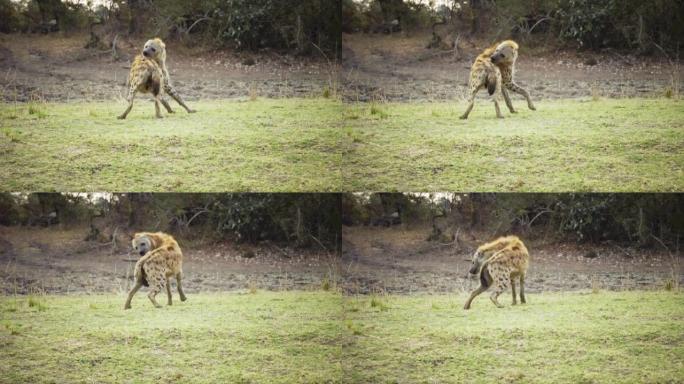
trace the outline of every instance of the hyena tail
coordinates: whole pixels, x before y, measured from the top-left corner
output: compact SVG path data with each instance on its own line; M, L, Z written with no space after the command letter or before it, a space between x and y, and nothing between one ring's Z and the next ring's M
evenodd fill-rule
M141 258L136 264L134 275L134 276L136 280L141 282L145 287L149 287L149 282L147 281L146 274L143 267L144 263L146 260L145 258Z
M490 273L489 272L487 267L488 265L488 261L485 261L482 266L480 272L480 282L482 287L487 288L491 286L493 280Z
M497 84L497 78L495 73L491 72L489 73L488 73L485 79L485 84L487 88L489 95L493 95L495 93Z

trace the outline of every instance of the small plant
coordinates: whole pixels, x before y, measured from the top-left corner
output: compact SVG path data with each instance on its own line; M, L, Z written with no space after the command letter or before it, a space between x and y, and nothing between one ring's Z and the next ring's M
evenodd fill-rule
M6 323L5 326L6 330L11 334L9 335L18 335L19 333L19 328L17 325L10 323Z
M373 308L377 308L381 310L381 311L385 311L389 309L389 308L380 298L373 296L370 301L370 306Z
M254 83L252 83L250 84L249 93L249 100L252 101L252 102L257 100L258 94L256 86Z
M600 290L600 284L597 277L596 276L592 276L591 283L592 293L594 294L598 294Z
M39 118L41 119L47 117L47 114L42 107L41 107L37 104L33 102L30 102L28 106L28 112L30 115L34 115Z
M591 87L591 96L593 101L597 101L600 100L600 92L598 86L595 84L594 83Z
M378 106L377 104L373 103L372 103L370 107L370 114L372 115L376 115L382 119L387 118L389 115Z
M256 284L255 282L250 280L247 285L248 293L251 294L256 294L258 289Z
M329 291L331 287L331 285L329 280L327 277L323 279L321 285L321 289L324 291Z
M8 138L11 142L16 143L20 142L19 136L19 132L11 129L10 128L6 128L2 131L4 135L4 136Z
M346 324L347 329L352 332L353 335L358 336L362 334L361 329L351 321L349 320L347 320L345 326Z
M327 99L328 98L330 98L331 94L330 88L327 86L325 86L323 90L323 97Z
M42 302L38 299L32 296L29 296L28 301L28 306L31 308L35 308L39 311L45 311L48 307Z

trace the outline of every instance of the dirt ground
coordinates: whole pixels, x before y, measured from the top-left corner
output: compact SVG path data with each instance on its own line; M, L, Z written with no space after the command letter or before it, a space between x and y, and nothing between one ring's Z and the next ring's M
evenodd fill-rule
M251 53L186 47L182 43L168 43L168 65L175 85L183 97L189 100L227 98L245 98L252 94L268 98L321 96L325 87L332 83L346 101L425 101L464 98L471 61L489 42L462 41L457 53L425 48L430 37L428 32L416 32L409 34L344 34L341 58L333 61L342 64L340 68L331 68L324 59L289 56L269 52ZM36 99L51 101L120 100L126 92L125 84L130 62L144 41L119 41L118 59L113 59L110 51L89 50L84 48L89 36L83 34L66 36L48 35L0 34L0 96L3 100L24 102ZM528 47L522 47L517 67L517 78L530 92L535 99L589 97L594 92L603 97L661 97L672 84L672 69L664 57L642 57L628 56L614 52L601 53ZM679 78L684 74L680 65Z
M125 84L130 67L130 62L142 47L144 41L121 41L117 52L120 57L114 60L110 51L89 50L84 47L89 38L85 34L62 36L56 34L50 35L0 34L0 97L6 101L26 102L35 99L50 101L110 100L123 97L126 91ZM283 55L268 52L256 54L189 48L177 43L171 43L166 45L168 53L167 64L175 86L186 100L247 97L252 94L271 98L320 96L328 78L327 63L318 58L306 58Z
M111 245L84 241L88 229L25 228L0 226L0 292L7 294L54 293L66 294L73 293L116 292L127 291L133 282L134 261L137 256L124 250L113 250ZM330 272L330 258L328 253L285 248L272 244L255 247L226 243L198 247L179 241L184 254L184 288L188 292L205 292L248 289L253 288L266 290L319 289Z
M430 228L407 229L399 226L390 228L374 227L344 227L342 256L336 260L324 252L286 248L273 244L250 246L227 243L202 246L180 242L184 252L184 287L189 292L236 291L253 288L278 291L320 289L324 281L337 279L339 287L347 294L389 293L462 292L474 289L479 282L468 277L469 262L465 260L479 243L489 240L485 235L461 235L459 245L426 242ZM133 261L138 257L125 250L112 249L112 245L84 241L88 229L0 227L0 290L3 294L124 292L129 289L133 281ZM527 292L598 289L617 290L642 289L662 289L672 277L672 259L664 252L626 248L614 244L594 245L557 244L550 241L536 240L527 242L532 258L526 286ZM680 270L676 275L684 285L684 274Z
M345 277L344 287L348 293L362 293L384 292L408 294L418 292L452 292L469 291L476 288L479 281L467 276L471 263L465 259L470 257L478 245L491 240L486 234L461 234L459 244L443 244L426 241L431 229L427 228L406 229L398 226L389 228L379 227L343 227L343 245L340 270ZM578 245L570 243L557 243L544 239L526 242L532 258L526 281L526 291L532 293L548 291L585 290L594 288L610 290L651 289L662 289L673 276L672 260L668 254L663 252L625 248L615 244L595 245ZM681 270L675 273L681 284L684 283L684 275Z
M471 64L475 57L492 42L461 41L457 52L426 49L431 35L427 32L410 34L400 33L392 35L372 34L343 34L343 65L344 99L352 101L423 101L464 98ZM597 53L568 50L557 51L549 48L522 46L516 68L516 77L519 83L528 90L534 99L590 97L593 89L602 97L645 97L662 96L671 82L672 69L664 57L643 57L627 56L614 52ZM514 95L514 103L520 104L521 97ZM680 65L679 79L684 71Z

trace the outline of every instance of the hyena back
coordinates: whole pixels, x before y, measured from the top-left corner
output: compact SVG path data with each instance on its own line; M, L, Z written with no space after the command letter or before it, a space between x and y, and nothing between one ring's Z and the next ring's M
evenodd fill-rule
M524 288L525 275L529 265L529 253L523 242L517 236L506 236L489 243L485 244L478 248L472 260L471 274L479 274L480 285L470 296L465 304L464 309L469 309L474 298L493 286L493 291L490 298L497 307L503 307L498 301L498 296L507 289L509 281L512 289L513 305L517 304L517 300L515 288L515 278L520 280L520 303L526 303Z

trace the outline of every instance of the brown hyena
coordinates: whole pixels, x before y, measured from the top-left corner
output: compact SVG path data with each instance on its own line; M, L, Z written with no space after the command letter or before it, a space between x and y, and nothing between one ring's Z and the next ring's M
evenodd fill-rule
M500 294L505 291L509 282L511 283L513 301L513 305L517 304L515 288L515 278L520 278L520 303L526 303L524 291L524 281L529 262L529 253L522 241L517 236L506 236L485 244L479 247L472 259L472 265L469 272L474 275L479 274L480 280L480 285L470 296L465 304L464 309L469 309L474 298L494 285L494 290L490 297L493 303L498 307L502 307L497 299Z
M182 269L182 253L178 244L172 236L160 232L150 233L135 233L132 241L132 245L136 252L142 257L137 261L134 274L135 278L135 285L129 293L124 309L130 309L132 297L142 286L150 286L149 298L155 307L161 307L154 298L165 286L168 296L168 305L172 305L172 297L170 283L170 278L175 276L181 301L185 301L186 297L182 289L181 281Z
M500 96L502 95L511 113L517 113L514 109L508 92L509 90L523 95L527 99L528 107L532 110L536 110L527 91L514 82L515 64L518 54L518 44L510 39L488 48L477 57L471 68L469 84L469 92L468 107L460 118L466 120L473 107L476 94L481 88L486 87L490 95L493 95L496 113L498 118L503 118L499 105Z
M189 108L182 100L176 90L172 87L166 63L166 52L165 45L161 39L157 38L146 41L141 55L137 55L132 64L128 82L129 86L127 98L128 107L118 118L124 120L132 108L134 99L136 92L151 93L155 99L155 109L157 118L161 118L160 108L159 104L161 103L169 113L174 113L167 101L164 99L163 94L167 93L183 107L189 113L197 112Z

